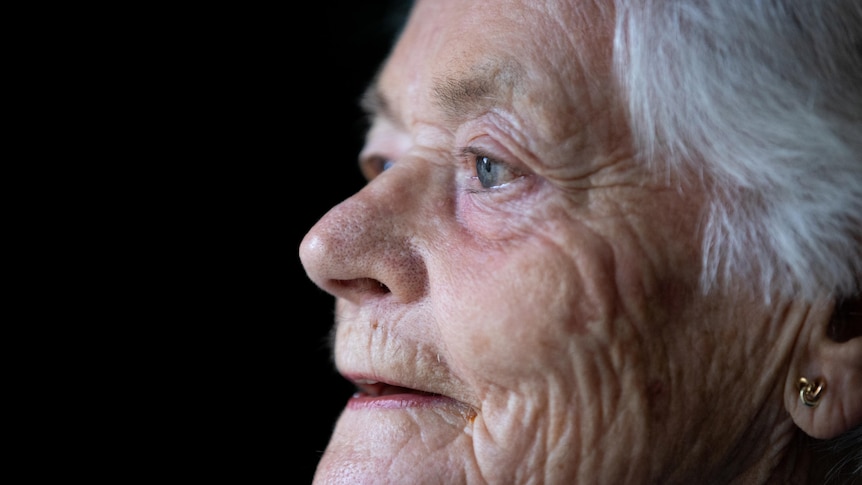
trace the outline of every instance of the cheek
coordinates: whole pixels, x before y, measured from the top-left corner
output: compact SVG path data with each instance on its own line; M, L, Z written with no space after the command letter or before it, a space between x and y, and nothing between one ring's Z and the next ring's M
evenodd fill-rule
M639 429L645 406L637 396L640 377L624 373L623 369L640 369L633 361L638 355L636 342L625 341L614 309L618 307L618 294L613 280L614 260L609 246L596 237L579 237L577 245L559 245L546 240L534 241L502 254L485 254L481 269L453 272L445 299L459 302L457 306L448 307L441 332L454 369L478 395L481 410L474 426L474 439L477 456L490 461L503 461L502 470L514 463L525 466L525 457L553 454L572 467L590 450L600 448L626 454L629 449L603 445L612 424L608 420L625 418L626 428ZM630 396L631 408L623 410L619 402L621 396ZM500 436L507 436L504 451L498 445ZM477 256L460 253L459 257L472 258Z
M616 293L612 279L613 261L608 248L600 241L583 238L577 247L564 247L549 241L536 239L514 243L505 250L498 252L483 250L481 255L474 254L469 246L451 260L482 261L480 266L460 267L455 263L448 282L441 286L447 292L436 301L449 301L441 320L441 333L456 369L478 387L497 386L513 389L556 368L565 375L571 372L574 346L587 333L603 332L602 328L612 320ZM564 380L573 376L558 376Z

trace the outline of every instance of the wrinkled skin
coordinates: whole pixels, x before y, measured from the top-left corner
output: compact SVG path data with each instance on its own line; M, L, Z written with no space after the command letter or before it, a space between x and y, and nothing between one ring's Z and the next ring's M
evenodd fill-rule
M780 465L778 451L789 445L793 427L782 407L787 359L807 310L790 304L774 308L697 289L703 190L658 177L635 159L610 70L612 11L547 2L422 0L377 79L376 117L360 159L369 185L327 213L308 233L299 250L310 279L336 297L335 359L338 371L361 386L341 415L317 471L315 483L381 484L537 483L716 483L765 477Z

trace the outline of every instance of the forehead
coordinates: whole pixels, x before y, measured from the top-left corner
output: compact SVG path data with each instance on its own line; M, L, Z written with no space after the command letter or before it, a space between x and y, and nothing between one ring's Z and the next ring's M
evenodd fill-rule
M572 127L561 127L556 121L582 119L589 112L602 111L594 105L604 101L604 93L608 89L611 12L595 2L507 1L419 0L403 33L380 75L378 88L385 96L389 110L407 125L424 122L455 121L485 110L504 107L524 113L534 113L537 119L556 120L550 128L566 130Z

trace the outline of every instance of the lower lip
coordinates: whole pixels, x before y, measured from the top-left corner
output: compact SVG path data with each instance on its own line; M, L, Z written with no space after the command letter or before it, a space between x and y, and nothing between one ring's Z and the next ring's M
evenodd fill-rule
M438 395L406 394L395 394L376 397L361 393L355 393L349 400L346 408L355 410L364 409L402 409L424 407L447 405L451 405L457 402L449 398Z

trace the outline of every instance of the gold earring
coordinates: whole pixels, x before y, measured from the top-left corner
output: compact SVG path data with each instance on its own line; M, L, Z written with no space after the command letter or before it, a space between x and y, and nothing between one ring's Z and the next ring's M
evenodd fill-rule
M801 401L805 406L812 407L818 406L824 386L823 382L810 382L805 377L801 377L798 382L797 386L799 390L799 396Z

